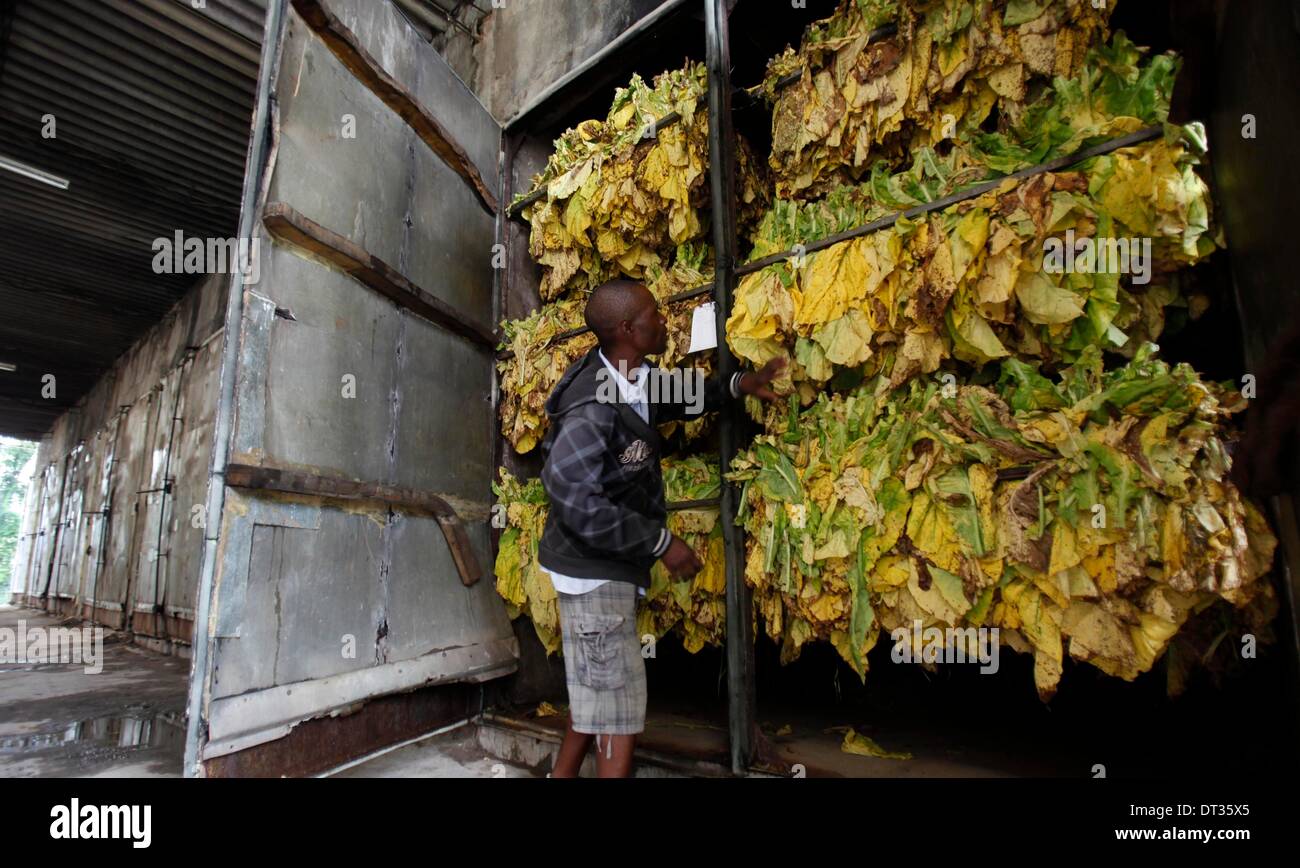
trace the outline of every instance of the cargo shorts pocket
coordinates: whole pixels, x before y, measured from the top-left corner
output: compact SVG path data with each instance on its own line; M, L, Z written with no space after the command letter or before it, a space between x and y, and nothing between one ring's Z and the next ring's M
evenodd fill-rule
M577 679L582 685L597 690L608 690L622 687L625 682L625 663L620 645L623 641L622 627L626 620L623 616L594 614L581 617L575 624Z

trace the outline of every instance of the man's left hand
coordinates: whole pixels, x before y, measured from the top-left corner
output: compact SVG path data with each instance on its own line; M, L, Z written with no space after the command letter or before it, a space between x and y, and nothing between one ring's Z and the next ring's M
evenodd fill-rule
M775 401L779 398L769 387L772 381L784 371L787 363L785 358L777 357L768 361L761 370L754 372L747 372L741 377L737 387L742 393L753 396L765 401Z

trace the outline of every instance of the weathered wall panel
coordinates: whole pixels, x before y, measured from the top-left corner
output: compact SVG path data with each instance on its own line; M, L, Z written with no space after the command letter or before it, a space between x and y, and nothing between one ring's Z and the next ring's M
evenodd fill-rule
M319 39L305 38L306 25L295 16L290 23L289 45L284 61L278 165L297 168L273 174L267 201L289 203L308 218L352 240L410 278L413 282L487 326L491 320L493 220L468 184L422 142L411 128L366 88L359 83ZM436 237L440 243L412 245L412 240ZM345 137L345 116L353 120L352 138ZM496 176L496 142L492 146L492 178Z
M151 389L146 397L129 406L116 447L113 487L114 512L111 519L109 546L104 573L99 577L94 606L116 613L110 626L125 628L130 609L127 603L133 580L137 573L143 526L141 507L143 496L138 493L148 485L148 448L157 394Z
M405 87L420 104L430 110L476 166L489 190L496 191L499 142L489 111L443 59L435 54L391 3L372 0L328 0L326 6L359 38L362 48L377 60L385 71Z
M259 559L261 544L271 548L267 580L277 587L278 630L275 635L275 684L290 684L368 667L383 661L375 647L384 622L385 526L371 518L328 509L322 510L319 530L276 528L272 540L254 540L253 559Z
M396 391L401 403L391 474L394 484L430 490L471 502L457 506L463 518L485 517L490 500L492 412L490 401L492 360L484 351L420 319L405 314L401 366Z
M69 596L74 600L74 612L88 592L93 578L99 552L99 545L105 524L103 511L105 498L103 488L105 464L101 457L108 451L107 439L113 434L110 430L101 429L85 444L82 461L84 465L80 524L73 552L73 559L69 571Z
M389 464L388 433L391 422L400 319L393 304L362 287L345 274L326 270L278 246L270 251L263 290L273 293L275 305L293 312L294 321L272 317L269 326L269 355L265 372L264 427L259 444L251 427L257 423L253 414L240 414L241 441L264 454L266 463L288 467L312 466L328 474L371 480L385 478Z
M490 574L470 589L465 589L457 582L446 580L455 573L447 548L433 520L420 517L399 517L391 528L394 555L389 570L387 609L387 657L392 660L410 659L443 647L465 645L487 630L498 632L509 629ZM487 521L468 522L467 530L480 563L491 566Z
M491 285L493 269L504 268L504 263L494 250L493 219L481 206L468 185L424 147L418 145L412 149L412 196L409 213L413 239L439 237L442 242L434 246L413 246L407 251L404 271L413 281L467 314L476 322L492 327Z
M77 407L60 417L38 448L36 474L26 519L31 529L12 591L16 602L92 619L114 628L135 626L142 636L189 642L199 564L201 529L176 521L178 509L202 502L207 484L206 469L211 447L211 414L215 404L215 373L219 363L214 336L220 329L226 277L218 274L203 280L100 380ZM172 472L165 472L176 388L197 411L200 422L192 430L183 419L175 425L175 441L170 444ZM163 488L168 474L175 479L170 493L141 490ZM125 623L138 604L143 612L134 625Z
M189 364L184 380L172 465L174 482L168 529L169 542L163 605L163 613L169 618L179 620L169 632L176 638L188 644L193 621L197 588L196 578L201 567L203 530L206 522L203 510L207 484L208 458L211 450L213 418L220 362L220 342L213 340L200 347ZM183 628L179 635L174 627Z
M410 183L410 152L416 141L414 131L367 89L360 85L321 41L312 36L305 23L295 15L290 17L281 80L278 167L294 168L273 173L267 201L285 201L312 220L351 239L392 266L398 267L407 228L403 222ZM355 138L344 138L345 115L355 121ZM269 284L264 271L262 284Z
M661 0L513 0L484 18L480 36L474 37L450 27L436 43L459 75L471 85L496 119L505 122L557 80L606 46L610 41L661 4Z
M143 473L137 501L137 531L139 538L130 600L127 601L134 629L141 634L159 637L159 626L152 616L160 597L159 588L167 551L162 532L171 497L167 478L178 378L186 365L182 365L174 370L160 383L150 407L149 438L143 457Z

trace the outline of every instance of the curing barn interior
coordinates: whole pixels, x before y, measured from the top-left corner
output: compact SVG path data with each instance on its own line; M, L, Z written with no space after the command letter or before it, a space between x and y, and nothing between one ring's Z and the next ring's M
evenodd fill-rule
M1288 0L845 0L783 4L719 0L493 3L481 0L166 0L0 1L0 158L0 289L9 312L1 326L0 434L38 441L2 621L106 627L110 678L38 689L44 670L13 670L0 684L0 775L76 774L129 762L138 774L201 776L500 774L546 776L565 734L569 708L556 592L537 555L549 503L542 483L546 399L568 366L597 345L582 316L590 291L614 277L644 283L668 317L669 347L657 360L727 376L785 357L778 402L741 401L704 420L660 426L669 529L696 550L704 568L683 582L656 566L636 618L650 697L635 756L637 776L1180 777L1296 772L1295 413L1287 410L1297 297L1283 220L1300 172L1287 158L1300 115L1276 90L1296 80L1300 13ZM234 240L240 267L188 269L188 241ZM1106 251L1105 239L1126 242L1115 269L1074 257Z

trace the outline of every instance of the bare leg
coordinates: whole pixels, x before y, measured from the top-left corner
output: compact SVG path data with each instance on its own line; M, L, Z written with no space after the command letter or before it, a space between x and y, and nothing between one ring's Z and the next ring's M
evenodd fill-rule
M578 777L579 770L593 739L593 735L580 733L573 730L571 717L570 717L563 741L556 759L552 774L552 778L574 778Z
M597 754L597 778L625 778L632 777L633 757L636 735L607 735L599 738Z

